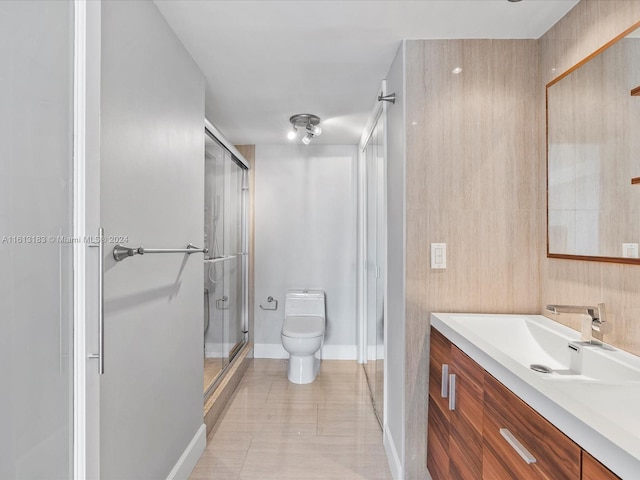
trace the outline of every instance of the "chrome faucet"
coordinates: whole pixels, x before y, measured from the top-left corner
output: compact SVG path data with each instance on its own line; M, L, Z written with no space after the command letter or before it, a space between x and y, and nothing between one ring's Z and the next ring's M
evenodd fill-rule
M584 315L582 323L581 336L581 342L592 344L601 344L603 335L608 324L605 319L606 313L604 303L599 303L597 307L587 306L555 305L547 305L546 309L553 314L568 313L580 314Z

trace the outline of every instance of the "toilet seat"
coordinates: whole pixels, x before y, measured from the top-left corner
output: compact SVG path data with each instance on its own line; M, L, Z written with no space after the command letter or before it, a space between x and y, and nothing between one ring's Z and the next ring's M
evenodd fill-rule
M325 334L325 320L323 317L315 316L289 316L285 318L282 330L282 335L289 337L302 339L319 337Z

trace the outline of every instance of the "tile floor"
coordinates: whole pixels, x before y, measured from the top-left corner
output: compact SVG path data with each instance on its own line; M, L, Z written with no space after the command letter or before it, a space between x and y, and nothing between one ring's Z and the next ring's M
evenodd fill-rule
M206 449L189 480L386 480L391 478L382 442L382 433L374 415L363 370L355 361L324 361L316 382L306 385L293 385L286 379L286 360L253 360L225 412L209 437Z

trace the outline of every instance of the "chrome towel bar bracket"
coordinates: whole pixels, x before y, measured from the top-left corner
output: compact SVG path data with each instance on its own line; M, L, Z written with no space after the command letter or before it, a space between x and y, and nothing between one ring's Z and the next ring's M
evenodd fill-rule
M391 93L383 96L382 92L381 92L377 99L378 101L389 102L394 105L396 100L396 95L395 93Z
M126 258L138 255L162 253L181 253L185 254L202 253L208 253L208 248L200 248L190 244L184 249L147 249L143 247L128 247L121 245L116 245L113 250L113 256L116 261L121 261Z

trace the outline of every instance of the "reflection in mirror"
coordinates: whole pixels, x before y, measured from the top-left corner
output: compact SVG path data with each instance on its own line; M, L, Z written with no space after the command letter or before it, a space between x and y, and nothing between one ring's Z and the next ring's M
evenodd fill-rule
M633 90L640 86L640 30L635 30L592 58L547 85L548 208L548 255L552 257L590 257L585 259L640 263L638 248L640 241L640 185L632 184L632 179L640 176L640 96L633 96Z

